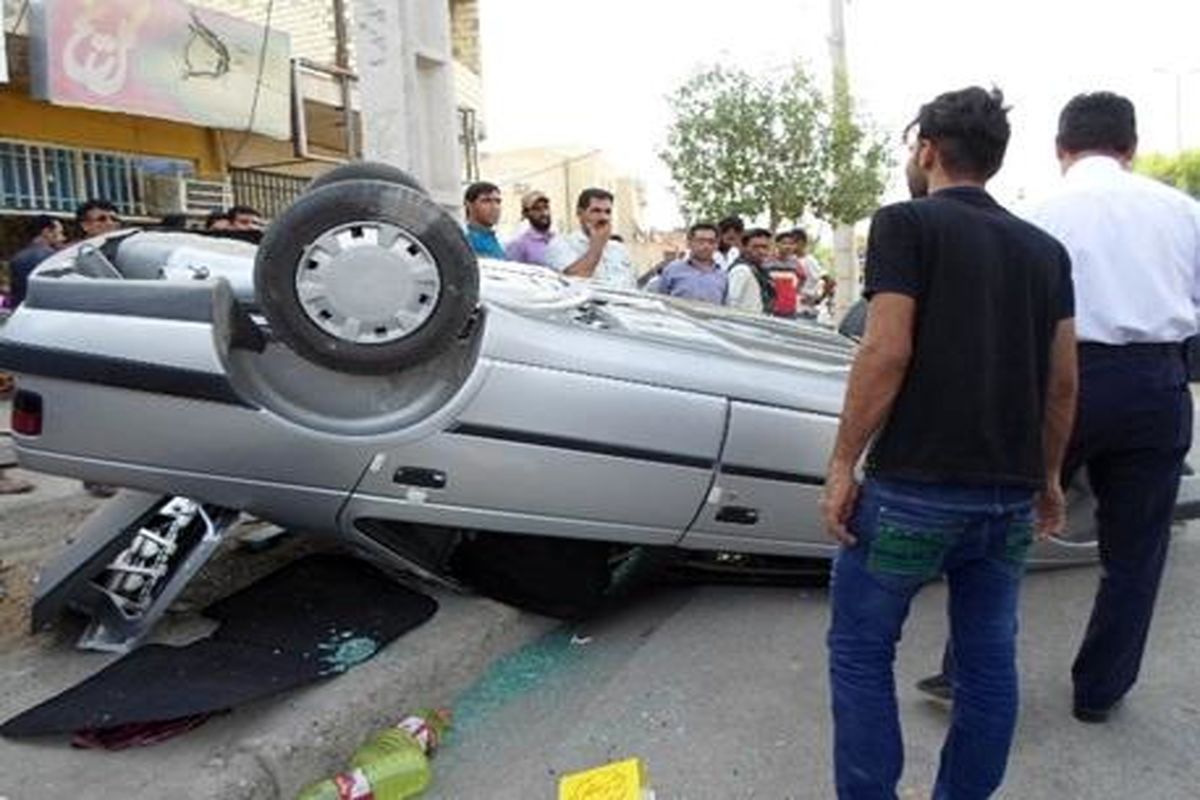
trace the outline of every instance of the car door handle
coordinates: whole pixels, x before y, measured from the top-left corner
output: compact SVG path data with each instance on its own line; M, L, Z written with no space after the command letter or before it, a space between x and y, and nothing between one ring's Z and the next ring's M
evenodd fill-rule
M398 468L394 475L393 480L396 484L436 489L442 489L446 487L448 482L447 474L440 470L408 466Z
M759 513L757 509L739 506L723 506L717 512L716 517L716 521L720 522L743 525L755 525L759 520Z

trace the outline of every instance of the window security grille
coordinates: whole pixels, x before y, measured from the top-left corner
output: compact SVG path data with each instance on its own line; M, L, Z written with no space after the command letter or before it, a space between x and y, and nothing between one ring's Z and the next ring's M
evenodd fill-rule
M91 198L105 199L113 203L123 216L137 217L146 215L144 179L146 172L159 172L168 162L176 170L191 172L190 162L173 159L150 159L132 155L7 140L0 140L0 212L50 212L71 213L80 204Z
M275 218L296 199L308 185L310 179L250 169L240 169L234 168L229 171L234 200L237 204L251 206L268 218Z

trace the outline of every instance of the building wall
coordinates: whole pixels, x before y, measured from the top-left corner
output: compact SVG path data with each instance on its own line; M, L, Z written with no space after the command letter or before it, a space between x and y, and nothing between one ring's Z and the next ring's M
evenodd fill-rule
M263 169L308 177L330 168L322 162L286 163L295 159L291 143L275 141L237 131L221 131L152 118L50 105L29 97L28 60L29 40L23 36L8 36L12 83L0 86L0 138L135 154L189 159L196 165L197 178L222 179L229 167ZM334 0L281 0L274 5L271 25L292 35L293 54L330 65L335 61ZM453 39L454 49L477 63L454 63L449 75L459 106L483 111L483 90L478 68L478 0L439 0L450 4L455 29L441 33L447 55ZM266 0L192 0L195 4L260 24L265 22ZM338 102L330 87L307 85L305 91L311 102L319 97L322 103ZM25 0L2 0L8 29L12 27ZM432 6L415 5L413 22L416 27L426 27ZM330 139L314 128L310 119L310 145ZM344 154L314 146L314 152L335 158ZM28 30L28 13L19 27L21 34ZM346 7L351 14L356 2L347 0ZM323 80L306 76L308 84ZM430 0L409 0L422 5Z
M575 206L578 195L583 189L593 186L610 190L614 195L614 231L630 242L642 237L645 227L643 223L644 197L639 181L621 173L600 151L581 148L533 148L483 154L481 161L481 178L495 183L501 187L503 194L501 233L512 236L521 228L520 198L525 192L536 189L546 193L550 199L555 230L570 231L578 228Z
M484 103L483 85L480 76L463 63L455 61L454 65L454 84L456 101L459 106L473 109L482 116Z
M451 12L451 31L453 56L456 61L466 66L477 75L482 75L482 66L481 43L478 0L450 0Z
M224 171L224 162L216 136L207 129L165 120L58 106L32 99L18 89L10 86L0 86L0 138L127 153L188 159L196 164L197 178L219 178Z
M4 29L10 33L18 33L24 35L28 29L28 9L26 5L26 0L3 0L3 9ZM23 7L25 12L23 16L21 14Z
M275 3L271 19L272 27L290 34L292 43L292 55L331 65L335 63L336 45L333 4L332 0L286 0ZM221 11L231 16L261 25L266 21L267 2L263 0L189 0L196 5Z
M456 106L474 111L477 133L481 134L485 127L482 119L484 103L481 70L478 0L406 0L408 31L420 53L426 56L443 52L454 58L448 75ZM289 33L292 38L293 55L326 64L333 64L336 59L335 12L333 0L289 0L276 3L272 18L272 26ZM191 0L199 4L259 24L265 24L266 0ZM354 14L358 4L353 0L345 0L350 67L355 69L356 59ZM335 85L331 81L324 92L306 90L305 97L336 105L341 101L330 99ZM352 105L359 109L369 104L356 92ZM269 164L274 157L264 153L249 160ZM417 57L418 69L439 69ZM431 85L430 80L420 80L408 90ZM459 160L470 157L475 148L464 148ZM445 29L444 15L448 6L450 14L449 30ZM286 167L287 171L307 173L307 168ZM440 141L447 138L440 131L433 136ZM278 150L265 145L258 150ZM418 132L413 141L421 139Z
M293 55L326 64L335 63L336 41L334 30L334 0L289 0L276 3L272 18L272 26L291 34ZM448 0L451 13L451 35L453 58L471 74L456 75L456 87L460 89L459 103L482 112L482 94L480 78L482 71L478 0ZM190 0L198 5L214 9L259 24L265 23L266 4L264 0ZM348 23L349 43L353 63L353 26ZM353 17L354 0L346 0L347 17ZM419 28L424 24L422 14L416 13L413 21ZM419 4L428 0L416 0Z

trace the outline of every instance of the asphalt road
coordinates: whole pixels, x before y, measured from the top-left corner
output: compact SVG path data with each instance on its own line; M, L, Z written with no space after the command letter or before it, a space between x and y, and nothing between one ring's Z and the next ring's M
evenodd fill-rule
M828 606L824 589L711 587L663 589L605 620L582 627L564 627L499 663L457 703L459 729L435 759L436 782L429 797L444 800L485 797L495 800L553 797L558 775L633 755L643 759L660 800L804 799L832 797L825 647ZM1086 726L1070 718L1069 666L1088 611L1097 576L1095 567L1029 575L1024 592L1021 642L1022 716L1007 781L999 797L1011 800L1137 798L1168 800L1197 798L1200 773L1200 686L1194 678L1200 658L1200 623L1194 611L1200 596L1200 525L1194 523L1177 538L1141 683L1109 725ZM908 756L901 797L927 798L947 720L946 709L917 695L911 684L937 663L944 633L944 588L928 588L915 602L898 659L897 675Z

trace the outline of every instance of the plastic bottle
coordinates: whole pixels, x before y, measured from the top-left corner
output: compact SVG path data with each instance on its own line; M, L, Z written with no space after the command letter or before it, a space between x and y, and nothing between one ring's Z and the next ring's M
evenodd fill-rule
M296 800L402 800L416 796L428 787L433 777L429 760L449 724L449 712L441 710L421 710L403 720L395 726L375 734L356 750L351 759L349 770L305 787Z

